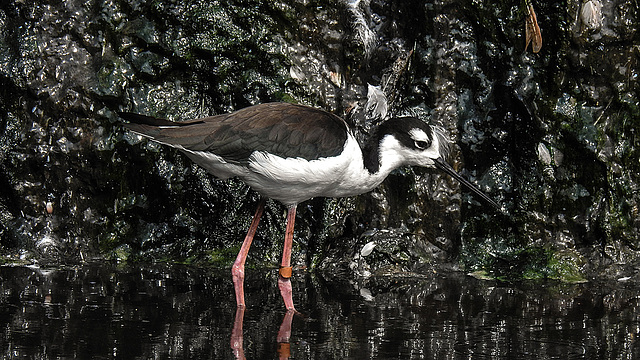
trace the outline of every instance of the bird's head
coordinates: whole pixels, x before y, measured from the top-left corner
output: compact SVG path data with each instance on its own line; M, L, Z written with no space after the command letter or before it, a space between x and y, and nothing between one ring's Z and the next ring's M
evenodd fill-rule
M450 142L442 128L429 125L414 117L404 117L400 118L393 118L381 124L375 137L378 138L379 150L378 158L381 163L388 162L393 167L409 165L439 169L452 177L494 207L501 209L499 205L477 187L454 170L447 162L450 150Z

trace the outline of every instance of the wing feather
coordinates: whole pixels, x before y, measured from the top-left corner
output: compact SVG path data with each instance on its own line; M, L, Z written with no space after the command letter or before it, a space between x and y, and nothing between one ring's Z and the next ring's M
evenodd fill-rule
M190 151L202 151L214 153L229 162L246 164L254 151L266 152L283 157L301 157L310 160L338 155L343 149L347 139L348 127L342 119L328 112L305 106L285 103L267 103L249 107L230 113L184 122L173 122L130 113L120 113L121 118L130 121L125 127L159 142Z

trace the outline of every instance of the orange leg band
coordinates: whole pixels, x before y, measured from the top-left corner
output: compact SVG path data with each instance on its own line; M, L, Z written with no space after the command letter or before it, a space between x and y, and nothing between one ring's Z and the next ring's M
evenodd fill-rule
M287 279L292 277L292 267L290 266L286 267L280 267L279 270L279 275L283 278Z

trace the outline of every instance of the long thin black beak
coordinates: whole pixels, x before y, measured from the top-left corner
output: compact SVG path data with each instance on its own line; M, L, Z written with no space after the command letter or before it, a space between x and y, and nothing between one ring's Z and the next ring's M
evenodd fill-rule
M477 187L473 184L464 178L458 173L446 162L441 158L439 158L434 160L436 168L446 173L452 177L465 186L481 198L502 212L502 207L484 193Z

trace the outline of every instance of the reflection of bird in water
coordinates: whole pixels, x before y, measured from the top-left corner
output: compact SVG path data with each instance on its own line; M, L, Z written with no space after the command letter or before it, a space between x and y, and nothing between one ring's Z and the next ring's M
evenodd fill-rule
M440 169L455 178L493 206L500 208L496 203L457 173L444 161L449 145L442 131L412 117L394 118L382 123L364 148L361 148L344 121L331 113L305 106L283 103L267 103L246 108L232 113L183 122L175 122L129 113L120 113L121 117L131 122L124 127L158 142L180 149L191 159L219 178L238 177L262 195L280 201L288 207L286 234L278 284L287 309L294 309L290 279L292 272L290 263L296 207L299 203L314 197L338 197L351 196L367 192L378 186L392 170L405 165L412 165ZM258 207L247 235L232 269L237 305L245 306L243 286L245 260L264 208L264 199Z

